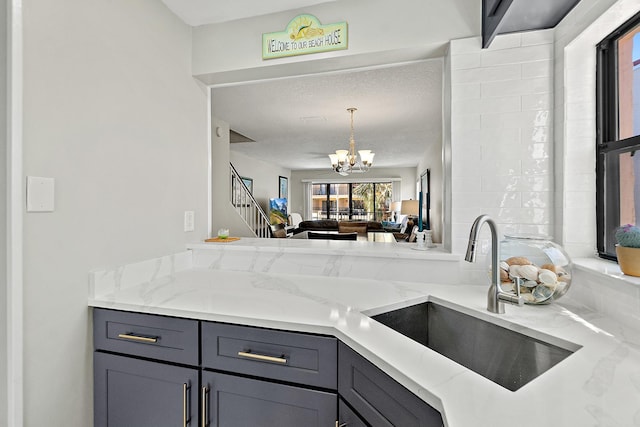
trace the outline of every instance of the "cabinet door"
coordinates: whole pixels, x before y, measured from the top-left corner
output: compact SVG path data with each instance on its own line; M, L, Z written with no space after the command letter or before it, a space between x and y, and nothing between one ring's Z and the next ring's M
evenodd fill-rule
M367 424L350 408L346 405L342 399L339 399L339 420L338 427L367 427Z
M198 425L198 370L103 353L94 352L94 427L194 427Z
M350 348L341 342L339 348L339 366L338 389L340 396L347 402L363 417L366 422L374 427L440 427L444 424L440 413Z
M203 411L206 422L202 424L211 427L238 427L242 426L261 427L324 427L335 426L337 418L337 394L253 379L204 371L202 378L205 403Z

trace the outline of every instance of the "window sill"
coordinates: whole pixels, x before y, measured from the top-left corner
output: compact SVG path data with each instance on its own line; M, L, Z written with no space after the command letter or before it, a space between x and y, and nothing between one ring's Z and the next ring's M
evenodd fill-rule
M603 276L613 281L618 284L627 284L634 288L640 288L640 277L636 277L623 274L620 269L618 264L614 262L598 258L578 258L573 260L574 267L588 273Z

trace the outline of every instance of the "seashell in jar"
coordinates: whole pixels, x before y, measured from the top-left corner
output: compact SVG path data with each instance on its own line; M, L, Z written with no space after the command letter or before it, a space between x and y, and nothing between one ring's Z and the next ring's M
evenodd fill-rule
M551 271L555 273L557 273L556 267L554 264L550 263L547 263L540 266L541 271L543 269Z
M539 271L538 280L542 283L548 285L554 284L557 282L558 278L556 274L552 271L546 269L542 269Z
M545 301L552 297L553 291L548 287L543 285L539 285L541 286L538 286L532 290L532 294L535 299L535 303L540 303Z
M509 270L509 263L508 265L505 261L501 261L500 264L500 268L508 272Z
M532 293L524 293L520 295L524 300L526 302L532 303L536 301L536 300Z
M534 288L539 285L538 284L535 280L528 280L523 283L522 282L522 286L528 289L533 288Z
M520 292L521 294L525 293L530 294L532 290L532 288L530 287L526 287L525 285L521 285L523 286L520 286Z
M560 282L569 283L571 282L571 276L569 275L559 275L558 277L558 281Z
M530 261L525 257L511 257L506 260L506 262L509 266L518 265L529 265L533 263Z
M518 278L522 277L520 273L520 265L510 265L509 270L509 275L512 277Z
M520 265L518 269L521 276L522 277L528 280L536 281L538 279L539 269L534 265Z
M508 282L510 281L509 274L508 272L502 269L500 269L500 281L503 282Z

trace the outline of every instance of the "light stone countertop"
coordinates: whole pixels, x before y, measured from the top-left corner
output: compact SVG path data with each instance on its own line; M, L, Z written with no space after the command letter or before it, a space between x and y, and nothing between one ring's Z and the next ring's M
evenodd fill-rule
M194 265L189 252L146 262L145 266L122 267L92 273L89 306L99 307L332 335L343 341L429 404L442 412L448 427L525 427L640 426L640 358L639 333L574 301L568 296L548 306L506 307L506 315L493 315L485 310L487 289L483 286L463 286L395 281L220 270ZM452 304L460 310L514 329L526 328L582 346L578 351L517 391L512 392L372 320L362 312L381 312L383 308L395 308L428 300Z

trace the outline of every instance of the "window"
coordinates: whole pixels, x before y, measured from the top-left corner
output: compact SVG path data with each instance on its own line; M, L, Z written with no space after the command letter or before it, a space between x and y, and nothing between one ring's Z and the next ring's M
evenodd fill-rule
M615 241L614 234L617 227L624 224L640 224L640 13L601 42L598 46L597 83L597 162L596 166L597 188L596 196L597 208L597 243L599 255L604 258L615 259Z
M392 183L382 182L380 183L348 183L332 184L326 183L312 184L311 188L312 196L312 215L314 219L330 219L343 220L347 219L360 220L385 220L389 216L392 197Z

